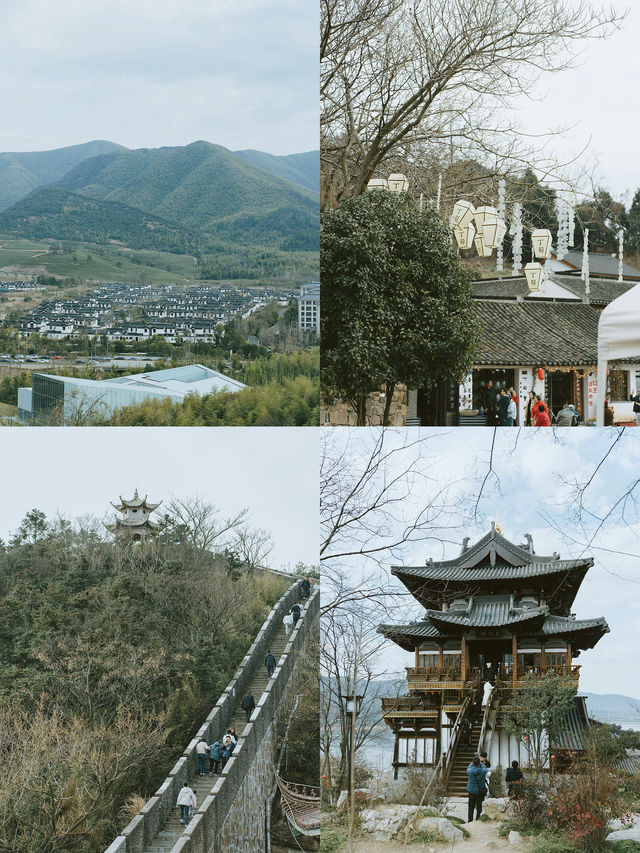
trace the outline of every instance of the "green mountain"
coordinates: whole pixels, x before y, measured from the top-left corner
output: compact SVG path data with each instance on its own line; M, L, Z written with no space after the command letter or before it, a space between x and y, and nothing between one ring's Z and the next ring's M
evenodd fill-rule
M152 149L124 150L96 157L80 164L57 182L58 186L103 201L119 202L140 209L191 230L207 233L217 240L237 242L246 245L269 245L275 248L318 250L319 210L317 193L256 166L244 158L221 146L199 141L187 146Z
M106 244L113 240L121 242L134 249L152 248L182 253L195 253L199 248L201 237L175 224L118 202L94 200L61 188L49 187L34 192L0 214L0 231L14 233L37 239L57 239L63 241L78 241Z
M319 194L320 188L320 160L318 150L290 155L277 156L254 150L241 150L234 153L260 168L294 184L298 184Z
M83 144L47 151L0 153L0 211L6 209L33 191L56 181L84 160L119 150L123 147L107 141L94 141Z

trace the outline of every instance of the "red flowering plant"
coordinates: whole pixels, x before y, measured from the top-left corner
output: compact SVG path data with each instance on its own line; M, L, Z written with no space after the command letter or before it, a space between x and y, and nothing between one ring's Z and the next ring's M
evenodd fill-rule
M608 825L609 820L617 815L619 806L618 785L616 775L606 768L600 768L594 773L594 768L585 763L576 767L577 772L564 777L557 787L549 793L547 803L547 815L549 827L566 833L579 849L592 853L606 849L605 840L609 832Z

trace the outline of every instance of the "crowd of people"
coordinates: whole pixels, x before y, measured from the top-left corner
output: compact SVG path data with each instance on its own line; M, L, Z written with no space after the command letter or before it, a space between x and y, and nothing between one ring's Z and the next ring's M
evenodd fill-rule
M513 387L501 388L499 392L494 388L492 380L488 380L482 391L480 412L486 413L488 426L512 426L516 425L533 426L576 426L580 421L580 417L573 404L567 401L562 406L555 414L539 394L529 391L526 404L524 424L518 424L518 398ZM613 419L613 410L609 409L612 421ZM605 418L607 414L608 405L605 407Z
M196 746L196 752L199 776L216 775L223 769L232 754L238 739L235 727L229 727L222 739L209 744L202 738ZM187 826L191 815L197 807L197 797L195 792L188 782L185 782L183 787L179 792L176 805L180 807L180 822Z

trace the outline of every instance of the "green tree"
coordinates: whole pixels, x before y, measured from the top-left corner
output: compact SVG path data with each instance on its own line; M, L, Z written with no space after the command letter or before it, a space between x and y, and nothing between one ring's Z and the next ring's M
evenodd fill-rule
M457 381L471 365L480 326L473 307L469 278L452 249L449 231L433 207L420 212L413 199L376 191L345 199L336 210L324 211L321 253L321 273L323 285L322 322L323 349L322 386L325 395L347 399L356 409L359 426L366 423L366 395L385 382L387 394L386 423L390 401L397 382L414 387L432 387L439 381Z
M576 690L575 682L565 676L558 675L553 672L540 673L527 673L522 680L520 687L513 692L510 704L505 715L505 730L526 748L531 766L540 773L549 759L550 745L556 742L568 712L572 707Z

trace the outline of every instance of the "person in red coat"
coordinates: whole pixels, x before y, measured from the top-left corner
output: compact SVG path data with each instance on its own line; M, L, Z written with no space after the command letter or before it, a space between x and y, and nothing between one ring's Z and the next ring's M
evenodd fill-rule
M535 424L536 427L543 426L550 426L550 421L546 405L540 401L538 407Z

